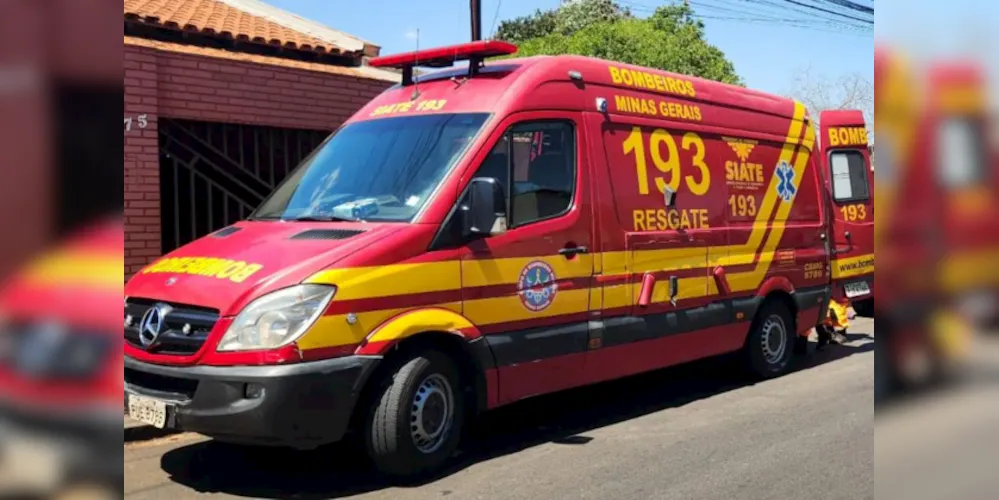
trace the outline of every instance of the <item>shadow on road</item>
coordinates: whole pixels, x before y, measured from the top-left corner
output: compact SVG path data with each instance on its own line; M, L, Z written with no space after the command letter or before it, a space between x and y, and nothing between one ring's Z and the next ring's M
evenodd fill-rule
M569 446L584 446L593 441L585 433L667 409L674 408L751 385L730 357L711 359L622 380L525 401L488 413L470 430L464 446L446 470L413 486L425 486L477 464L547 443ZM161 465L173 481L203 493L221 493L256 498L337 498L394 487L375 473L361 457L362 453L342 444L311 452L239 447L210 442L205 442L172 451L163 457ZM874 350L874 342L858 345L831 346L821 352L815 352L813 343L810 356L796 359L795 372ZM874 337L853 334L848 337L852 344ZM439 494L446 496L451 493L443 489Z

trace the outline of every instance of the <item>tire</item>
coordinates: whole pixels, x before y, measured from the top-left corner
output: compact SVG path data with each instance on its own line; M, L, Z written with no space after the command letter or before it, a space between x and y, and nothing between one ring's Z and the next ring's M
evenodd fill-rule
M853 305L854 310L858 316L863 317L870 318L874 318L875 313L874 310L874 299L869 299L861 301L854 304Z
M439 470L457 449L465 421L465 403L460 378L455 364L447 355L429 349L403 360L381 380L366 420L364 435L367 452L377 469L387 476L402 479L412 479Z
M875 404L889 400L895 394L895 370L892 364L891 356L887 352L888 348L883 340L875 338L875 365L874 369L875 387Z
M746 343L744 356L746 367L752 376L761 379L768 379L778 377L784 374L789 370L797 341L795 322L787 306L777 300L769 300L764 305L754 321Z

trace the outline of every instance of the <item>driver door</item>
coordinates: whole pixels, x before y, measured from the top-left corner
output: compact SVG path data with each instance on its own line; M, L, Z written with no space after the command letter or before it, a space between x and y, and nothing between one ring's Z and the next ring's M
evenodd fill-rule
M593 218L586 172L587 159L583 143L584 130L580 118L572 113L531 113L512 116L499 128L488 155L472 178L483 177L497 179L506 193L508 229L505 233L471 242L461 260L464 314L485 335L496 358L502 404L583 384L589 333L588 320L594 265Z

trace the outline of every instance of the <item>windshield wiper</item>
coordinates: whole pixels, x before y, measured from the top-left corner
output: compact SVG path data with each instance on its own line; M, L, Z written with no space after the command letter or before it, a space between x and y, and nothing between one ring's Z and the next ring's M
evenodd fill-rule
M363 222L356 219L352 219L334 216L317 216L311 215L309 216L302 216L291 218L283 218L282 221L293 222Z

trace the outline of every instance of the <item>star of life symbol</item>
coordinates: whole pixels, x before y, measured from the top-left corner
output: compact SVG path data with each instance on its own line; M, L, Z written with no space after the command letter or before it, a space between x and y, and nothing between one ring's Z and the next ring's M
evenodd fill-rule
M785 202L789 202L795 197L797 190L794 183L795 171L787 161L782 161L777 167L775 174L778 178L779 182L777 186L777 193Z

